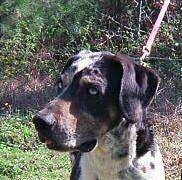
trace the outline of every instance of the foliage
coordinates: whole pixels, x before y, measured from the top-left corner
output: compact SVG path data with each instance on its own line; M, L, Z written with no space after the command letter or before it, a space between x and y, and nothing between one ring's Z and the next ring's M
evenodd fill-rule
M31 70L35 68L47 70L46 66L53 70L57 66L52 56L52 52L57 51L62 52L63 55L73 53L74 49L73 46L77 47L76 40L83 44L85 40L80 37L85 37L89 30L93 25L92 18L94 16L95 6L91 6L83 1L79 2L74 0L73 3L68 3L64 1L36 1L24 0L10 1L6 0L1 4L0 13L2 14L1 21L1 35L2 35L0 43L2 48L0 57L1 61L1 76L9 76L23 73L27 70ZM50 74L55 71L49 71Z
M29 121L32 119L32 115L29 113L26 115L18 113L13 116L5 117L0 116L0 175L0 179L44 179L60 179L64 180L68 179L68 175L70 174L70 165L68 160L68 156L66 154L62 154L55 153L42 146L35 135L36 133L33 127L33 124Z
M0 43L1 47L0 60L1 69L0 74L1 77L9 77L27 72L38 71L54 75L58 72L64 63L66 58L72 54L84 48L95 50L107 50L115 52L125 53L139 56L143 45L149 33L162 5L160 1L128 1L124 0L120 1L89 1L85 0L77 1L76 0L70 1L43 0L39 1L31 0L13 0L15 1L4 0L1 4L0 8L1 20L1 36ZM162 27L160 32L153 47L152 54L165 57L178 58L181 56L179 49L181 45L181 39L179 39L180 29L180 2L175 1L170 6Z

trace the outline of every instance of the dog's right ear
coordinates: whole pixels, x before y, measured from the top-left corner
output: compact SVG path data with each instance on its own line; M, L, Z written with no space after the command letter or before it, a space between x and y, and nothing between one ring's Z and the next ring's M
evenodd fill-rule
M120 88L119 101L120 105L120 109L122 114L128 122L134 123L137 122L141 122L143 117L144 112L147 107L151 102L155 94L158 87L159 81L159 77L153 71L148 68L144 67L140 65L136 64L126 56L121 55L119 56L107 56L104 58L112 60L112 62L116 62L121 69L122 77L121 75Z

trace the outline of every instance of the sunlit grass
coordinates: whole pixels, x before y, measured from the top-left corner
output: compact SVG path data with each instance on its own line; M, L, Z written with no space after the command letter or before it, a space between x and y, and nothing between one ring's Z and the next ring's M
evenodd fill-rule
M56 179L67 180L69 179L70 169L69 159L67 154L62 154L49 150L40 143L37 138L35 130L31 121L31 114L25 115L20 114L12 116L0 117L0 179L16 179L21 180L28 179L32 180L39 179Z

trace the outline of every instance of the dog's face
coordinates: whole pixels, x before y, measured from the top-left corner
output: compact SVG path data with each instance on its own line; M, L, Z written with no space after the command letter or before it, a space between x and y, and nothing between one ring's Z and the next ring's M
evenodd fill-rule
M61 151L73 151L78 150L84 152L88 152L94 149L99 138L114 127L124 118L126 119L128 123L142 123L143 110L147 107L152 98L155 93L158 83L158 78L154 73L133 63L125 57L119 56L115 56L109 53L93 53L89 51L82 51L82 52L70 59L70 60L63 70L57 83L59 95L42 110L38 112L33 121L38 132L40 140L46 143L48 148ZM150 82L152 85L148 86Z

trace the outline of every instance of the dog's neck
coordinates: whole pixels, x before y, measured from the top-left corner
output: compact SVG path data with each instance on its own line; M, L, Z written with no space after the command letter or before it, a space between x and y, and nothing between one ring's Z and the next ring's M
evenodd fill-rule
M164 180L164 172L161 155L157 144L155 144L155 150L153 156L151 150L147 151L144 156L138 157L137 154L137 139L138 133L135 124L131 124L127 127L122 125L122 123L110 131L106 134L99 140L97 148L91 152L82 154L80 162L81 171L80 180L93 180L97 179L102 180L108 180L112 179L116 180L123 179L153 179L154 176L158 179Z
M89 168L96 174L98 178L103 177L100 179L109 179L106 177L113 177L114 179L118 179L118 177L116 177L121 170L129 167L132 166L132 162L136 156L136 129L135 125L130 125L126 128L127 127L124 127L120 124L119 126L110 131L106 134L99 140L97 148L93 151L88 153L83 154L89 163L89 167L86 166L84 167L88 169Z
M134 124L132 124L127 127L121 123L116 127L114 128L103 136L99 141L98 143L98 147L93 152L93 154L96 153L110 154L110 158L114 160L115 161L119 161L125 159L126 159L127 163L124 165L122 165L127 167L127 166L131 165L132 161L136 156L136 143L137 137L136 128Z

